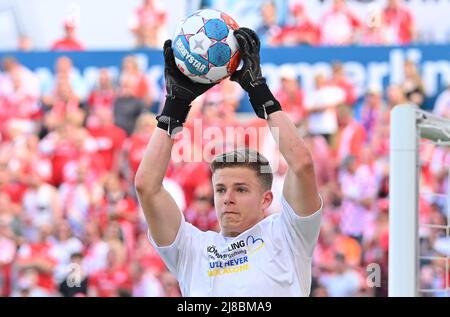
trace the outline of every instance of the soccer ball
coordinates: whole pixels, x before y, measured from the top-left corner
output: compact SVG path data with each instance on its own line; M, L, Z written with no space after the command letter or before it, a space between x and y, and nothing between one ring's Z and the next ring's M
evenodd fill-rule
M205 9L197 11L183 20L179 25L173 37L172 44L176 64L180 71L193 81L206 84L219 82L232 74L238 66L240 62L240 56L238 44L232 32L240 27L229 15L219 11L210 9Z

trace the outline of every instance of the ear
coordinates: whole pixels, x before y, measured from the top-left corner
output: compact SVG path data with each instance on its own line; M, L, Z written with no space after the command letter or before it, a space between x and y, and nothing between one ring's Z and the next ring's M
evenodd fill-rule
M262 206L263 210L266 210L271 204L273 200L273 194L271 190L266 190L263 195Z

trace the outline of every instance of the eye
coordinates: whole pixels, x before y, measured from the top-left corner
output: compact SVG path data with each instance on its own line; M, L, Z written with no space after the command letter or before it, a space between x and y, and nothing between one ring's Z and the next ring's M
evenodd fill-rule
M217 188L216 191L218 193L224 193L225 191L225 189L223 188Z
M246 188L242 187L238 187L237 191L243 193L243 192L247 192L248 190Z

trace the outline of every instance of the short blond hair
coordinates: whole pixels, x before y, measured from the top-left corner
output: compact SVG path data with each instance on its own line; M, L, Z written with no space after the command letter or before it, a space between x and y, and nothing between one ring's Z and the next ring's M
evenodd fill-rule
M273 175L271 167L268 160L261 154L257 151L249 148L243 148L222 153L216 156L211 163L210 167L213 174L216 170L226 168L244 167L255 171L258 178L264 190L270 190L272 186L273 180Z

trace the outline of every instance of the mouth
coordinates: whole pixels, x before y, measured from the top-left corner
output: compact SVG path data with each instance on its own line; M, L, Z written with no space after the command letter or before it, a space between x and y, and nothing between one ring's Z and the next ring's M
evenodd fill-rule
M224 211L223 214L239 214L235 211L227 210L228 211Z

